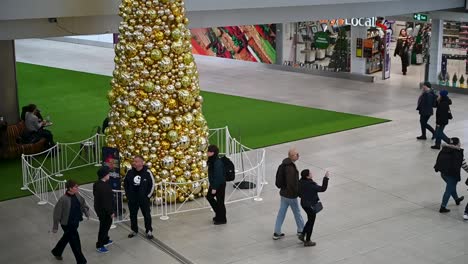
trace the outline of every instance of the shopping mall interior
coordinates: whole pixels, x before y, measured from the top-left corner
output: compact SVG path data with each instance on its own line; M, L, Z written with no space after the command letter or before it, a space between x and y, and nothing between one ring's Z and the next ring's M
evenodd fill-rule
M275 0L276 1L154 0L101 1L5 0L0 6L0 167L4 187L0 187L0 263L86 263L75 260L74 252L67 246L59 259L52 250L64 233L60 228L56 234L53 226L60 197L70 195L65 183L71 178L79 185L79 194L90 208L90 215L78 224L80 246L87 263L334 263L468 264L468 209L466 198L440 205L451 184L433 167L447 148L461 150L468 143L468 7L465 0ZM294 163L300 178L306 168L319 186L328 173L328 190L318 193L324 210L314 213L313 246L307 247L293 213L288 211L281 228L275 228L279 207L284 205L284 189L278 189L279 166L286 158L298 155ZM133 157L141 156L154 182L148 197L154 237L149 239L141 211L138 216L139 233L135 237L128 236L132 232L129 201L124 182L129 172L136 169ZM415 139L421 135L420 113L417 110L427 86L442 98L448 93L451 118L443 131L449 138L460 138L461 149L453 145L453 139L440 145L441 151L430 147L438 144L427 131L427 140ZM220 152L234 162L235 180L225 180L226 221L220 224L208 200L214 185L212 168L207 162L208 144L218 145ZM100 251L97 242L102 218L96 207L97 196L92 183L99 181L96 171L106 166L112 191L112 225L108 234L113 243ZM43 134L37 140L29 138L27 115L32 103L45 131L53 135L53 142ZM454 188L460 198L467 194L468 167L466 173L462 164L459 183ZM305 223L310 216L302 208L306 196L300 187L297 203ZM440 102L427 122L436 128Z

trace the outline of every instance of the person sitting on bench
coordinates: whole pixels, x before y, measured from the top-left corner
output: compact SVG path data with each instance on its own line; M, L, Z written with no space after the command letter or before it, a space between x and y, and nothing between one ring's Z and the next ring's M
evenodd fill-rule
M54 146L55 144L53 140L53 134L48 130L44 129L44 126L48 125L47 121L41 120L37 117L38 110L36 105L30 103L29 108L25 114L26 135L23 136L26 141L30 141L32 143L37 142L40 138L44 138L47 140L46 147L49 148Z

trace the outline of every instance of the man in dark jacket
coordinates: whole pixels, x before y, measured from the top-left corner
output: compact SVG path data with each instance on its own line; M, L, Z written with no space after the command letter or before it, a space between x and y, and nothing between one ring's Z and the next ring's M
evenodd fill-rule
M448 144L450 144L450 140L444 133L444 129L449 122L449 119L451 119L451 113L450 106L452 103L451 99L448 97L448 93L446 90L442 90L439 94L437 101L436 120L436 132L435 130L436 138L435 146L431 146L432 149L440 149L441 139Z
M215 213L215 217L213 219L213 224L218 225L226 224L227 223L225 203L224 204L225 197L225 193L226 183L224 173L224 167L222 162L219 157L219 151L218 147L214 145L210 145L207 152L208 158L207 165L208 163L208 171L209 187L208 192L206 197Z
M280 194L281 198L280 202L280 206L276 220L274 233L273 238L275 241L284 237L284 233L281 232L281 228L285 218L288 207L292 207L291 208L293 212L297 227L297 233L298 237L301 236L304 226L304 221L300 212L299 204L297 199L298 195L299 173L296 167L295 163L299 158L299 153L295 149L291 149L288 153L288 158L284 159L278 170L283 170L278 174L285 178L280 181L284 182L276 185L280 185Z
M433 110L435 99L436 101L436 96L431 88L431 83L425 82L422 87L422 94L419 96L418 103L416 110L418 110L420 115L421 135L416 138L419 140L426 140L426 129L432 133L432 137L435 138L435 132L433 128L428 124L428 121L433 114Z
M444 213L451 212L447 207L447 205L451 195L458 206L464 198L463 196L459 197L458 196L456 188L458 182L461 180L460 173L461 168L468 172L468 167L464 160L464 156L463 149L459 146L461 146L459 138L453 137L455 138L450 139L451 144L445 145L440 152L437 158L434 168L436 172L441 172L441 176L446 183L446 188L443 197L441 206L439 212Z
M114 215L113 210L113 192L111 187L109 183L109 177L110 171L108 167L104 166L97 171L98 179L93 186L94 204L94 208L97 215L100 223L98 236L98 240L96 244L96 248L99 253L107 253L108 251L107 246L113 243L109 238L108 233L112 224L112 219Z
M124 187L127 198L130 213L131 227L132 231L128 236L130 239L138 234L138 225L137 218L138 210L141 209L144 219L147 239L153 239L150 209L150 199L153 194L155 186L153 175L149 169L145 166L145 162L142 156L134 156L133 165L132 169L128 171L124 180Z

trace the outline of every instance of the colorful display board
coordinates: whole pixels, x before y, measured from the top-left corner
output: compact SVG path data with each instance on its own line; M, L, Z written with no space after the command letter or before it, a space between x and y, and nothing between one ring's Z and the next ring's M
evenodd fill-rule
M248 61L272 64L276 62L276 24L270 24L268 25L242 26L214 27L212 28L191 29L192 37L192 50L193 54L206 55Z

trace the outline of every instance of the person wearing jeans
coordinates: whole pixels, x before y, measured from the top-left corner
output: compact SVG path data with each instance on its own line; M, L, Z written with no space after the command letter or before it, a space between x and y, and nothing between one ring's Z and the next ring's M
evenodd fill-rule
M299 158L299 153L294 149L290 149L288 153L288 158L284 159L278 169L276 186L280 188L280 206L276 220L273 237L274 241L284 237L284 233L281 232L281 228L285 218L288 207L291 207L293 212L297 227L297 235L300 236L304 226L304 221L301 215L298 200L297 201L298 195L299 173L295 164L295 163Z
M441 90L437 99L436 122L436 129L435 133L436 141L434 146L431 146L432 149L440 149L440 144L443 139L447 144L451 144L449 139L444 133L445 126L449 124L449 119L451 119L451 115L450 106L452 103L451 99L448 96L448 92L445 90Z
M461 146L459 138L454 137L450 139L450 144L444 145L438 156L434 168L436 172L441 172L441 177L446 183L446 187L443 195L442 200L441 206L439 212L442 213L447 213L451 211L447 207L448 202L451 196L455 201L456 205L460 205L464 198L464 196L458 197L457 190L456 191L457 183L461 180L460 171L462 167L468 173L468 167L464 159L464 152Z

